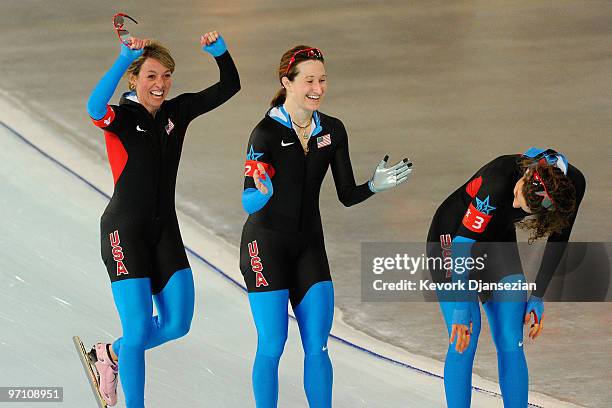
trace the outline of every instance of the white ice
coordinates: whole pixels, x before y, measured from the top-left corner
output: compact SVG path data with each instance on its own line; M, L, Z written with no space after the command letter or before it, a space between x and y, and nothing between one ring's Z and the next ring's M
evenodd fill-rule
M63 386L64 403L47 403L45 407L94 407L95 403L70 337L78 334L88 345L99 341L110 342L120 334L119 320L112 299L108 278L99 254L99 218L107 202L107 198L30 146L5 127L0 124L0 205L3 217L0 230L0 386ZM196 283L196 312L190 333L185 337L147 352L147 377L146 400L149 407L254 407L251 389L251 367L257 341L245 291L201 261L191 257ZM372 407L444 407L443 383L440 378L384 360L336 340L328 343L334 367L334 408ZM280 367L280 407L307 407L302 384L302 353L297 325L291 320L289 338ZM473 397L473 407L502 407L501 398L476 391Z

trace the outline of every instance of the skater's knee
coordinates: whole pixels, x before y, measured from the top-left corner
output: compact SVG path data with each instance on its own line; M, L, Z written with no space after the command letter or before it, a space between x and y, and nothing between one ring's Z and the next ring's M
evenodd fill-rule
M520 321L518 322L513 322L503 321L498 326L493 336L495 345L498 352L515 352L523 349L523 327Z
M278 358L282 355L287 338L287 333L283 334L278 334L273 336L267 335L258 335L258 342L257 353L265 356Z
M169 339L177 339L182 337L186 335L190 330L191 322L190 318L189 320L178 320L169 324L167 328L167 332Z
M150 336L151 332L151 324L150 320L141 322L135 323L123 328L123 335L121 345L123 347L128 346L141 348L145 348Z
M327 341L329 333L325 332L326 333L314 333L302 336L302 343L304 351L306 355L314 354L327 353Z
M456 352L455 346L456 345L452 344L447 351L446 360L451 360L459 362L466 361L470 361L474 359L475 353L471 352L469 348L465 350L461 353L457 351Z
M523 342L522 333L509 331L509 332L504 333L496 339L495 343L498 353L503 352L515 352L523 350Z
M447 359L452 359L458 361L473 361L476 351L477 347L478 337L470 336L470 342L467 348L461 353L456 350L456 343L450 344L447 351Z

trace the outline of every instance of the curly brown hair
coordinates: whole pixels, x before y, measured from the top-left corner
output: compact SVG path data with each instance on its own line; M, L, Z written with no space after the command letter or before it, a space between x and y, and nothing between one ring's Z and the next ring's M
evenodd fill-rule
M540 162L522 156L519 160L520 173L525 175L527 181L523 184L522 191L526 202L531 212L531 216L518 223L518 227L530 231L529 243L548 235L559 232L569 225L569 221L576 211L576 190L570 179L558 168L544 162ZM536 171L540 176L553 203L551 207L545 209L542 205L543 196L536 194L539 190L536 184L531 182Z
M305 50L312 49L313 47L302 45L297 45L286 51L281 58L278 70L278 78L282 85L282 78L286 77L291 81L293 81L299 72L298 67L299 63L304 61L314 59L305 53L301 53L296 55L288 73L287 70L291 60L295 53L301 50ZM271 107L280 106L285 102L286 96L286 89L282 86L274 96L270 104ZM324 58L322 56L316 59L324 63Z
M131 80L131 75L138 76L141 68L146 59L151 58L155 59L161 63L165 67L173 73L175 69L175 62L167 48L157 41L152 40L144 47L142 55L135 59L126 71L126 75L128 82L129 89L133 91L135 90L135 85Z

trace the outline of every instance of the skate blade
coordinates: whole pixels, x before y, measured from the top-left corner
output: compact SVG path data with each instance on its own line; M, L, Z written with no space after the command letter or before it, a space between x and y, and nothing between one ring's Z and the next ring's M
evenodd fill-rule
M74 336L72 339L78 355L85 371L91 387L95 398L99 408L107 408L107 405L100 393L99 388L97 372L92 365L88 356L88 353L84 347L82 342L78 336Z

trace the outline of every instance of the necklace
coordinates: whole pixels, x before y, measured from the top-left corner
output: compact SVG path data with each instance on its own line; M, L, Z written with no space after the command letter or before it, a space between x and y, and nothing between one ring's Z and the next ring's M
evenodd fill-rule
M309 138L309 132L307 128L304 128L304 129L297 132L296 132L300 138L307 139Z
M308 142L310 137L310 131L309 133L310 124L304 127L300 127L300 126L294 123L296 125L297 129L295 129L297 135L304 150L304 154L307 154L309 150L308 146Z
M309 120L305 126L301 126L292 120L292 123L296 126L301 129L305 129L309 127L311 123Z
M301 142L305 149L306 148L307 148L308 141L310 137L310 133L309 128L311 126L306 126L308 127L295 129L297 135Z

